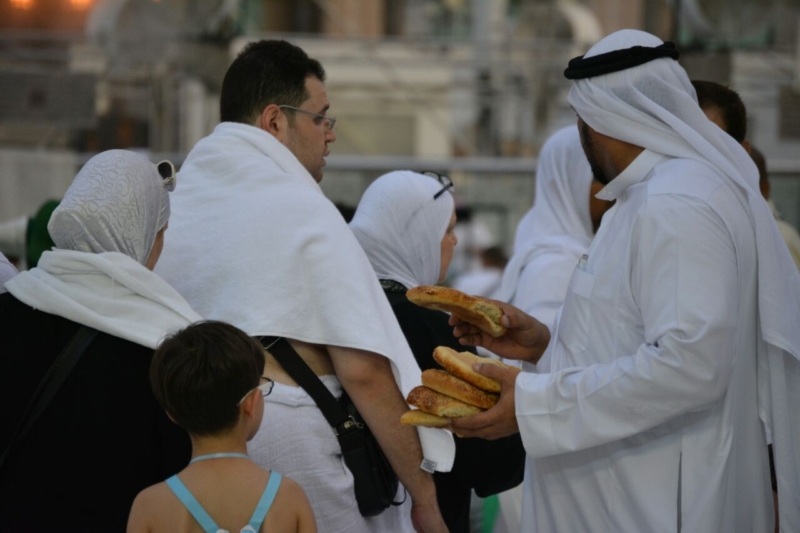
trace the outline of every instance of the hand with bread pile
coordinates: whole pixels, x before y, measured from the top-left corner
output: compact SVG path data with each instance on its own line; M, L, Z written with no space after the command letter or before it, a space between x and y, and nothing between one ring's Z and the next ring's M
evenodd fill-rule
M472 391L465 397L454 396L458 401L441 394L432 396L426 389L436 389L432 377L423 375L423 387L418 387L409 394L408 403L426 412L449 420L449 425L429 419L428 423L450 428L457 435L464 437L477 437L492 440L518 433L515 406L515 383L519 370L492 359L480 358L466 352L459 353L446 349L461 360L456 364L437 352L443 349L438 347L434 357L438 363L465 382L460 388L466 385L493 393L493 405L486 408L475 403L476 393ZM418 305L451 313L450 325L455 326L454 334L462 345L481 346L504 358L522 360L535 364L541 357L550 341L550 330L537 320L511 305L502 302L467 295L449 288L424 286L408 290L407 298ZM454 387L448 384L444 393L453 396ZM404 414L405 423L414 423L407 421L416 411ZM469 405L451 404L467 398Z

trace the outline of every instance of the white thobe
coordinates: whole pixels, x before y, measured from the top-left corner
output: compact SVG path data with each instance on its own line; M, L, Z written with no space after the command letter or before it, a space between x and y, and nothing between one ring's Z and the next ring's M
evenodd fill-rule
M774 527L764 428L757 413L756 351L757 341L756 248L749 214L720 175L711 166L688 160L666 158L646 150L597 196L618 202L606 215L584 263L575 268L550 352L550 374L521 373L516 384L517 419L528 456L522 526L523 532L768 532Z

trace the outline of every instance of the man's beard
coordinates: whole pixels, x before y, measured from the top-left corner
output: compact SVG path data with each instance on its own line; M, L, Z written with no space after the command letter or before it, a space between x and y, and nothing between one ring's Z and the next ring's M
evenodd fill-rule
M599 166L595 145L594 145L588 130L588 125L582 120L580 128L580 136L585 155L590 166L592 172L595 179L604 185L607 185L611 180L603 169Z

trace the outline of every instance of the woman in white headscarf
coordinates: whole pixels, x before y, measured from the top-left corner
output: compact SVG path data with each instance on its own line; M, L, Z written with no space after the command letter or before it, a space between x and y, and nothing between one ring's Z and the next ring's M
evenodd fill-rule
M362 197L350 226L369 259L418 363L422 371L438 367L431 356L436 346L448 346L459 351L474 350L460 345L453 336L445 313L421 308L409 302L405 295L407 289L421 285L434 285L444 280L457 240L453 232L456 220L453 197L448 190L453 186L449 179L438 175L434 177L409 171L395 171L382 176L372 183ZM470 495L473 488L482 498L518 485L521 481L524 462L524 453L519 435L491 442L478 439L456 439L456 459L451 473L434 473L439 506L450 533L469 532Z
M140 490L183 468L191 455L188 438L166 418L149 389L149 367L154 349L166 333L201 319L175 291L151 271L159 257L169 216L169 191L175 187L174 169L167 161L157 167L142 156L119 149L94 156L79 172L47 226L58 249L43 254L37 268L24 272L5 284L9 293L0 295L0 321L6 329L0 375L12 378L0 391L0 430L3 461L0 465L0 499L3 503L3 525L13 530L42 531L77 529L84 531L123 531L133 499ZM72 368L62 366L65 378L37 417L30 410L39 388L52 389L57 366L66 358L68 344L79 357Z
M588 249L603 214L612 204L591 198L603 186L594 181L591 170L581 147L577 126L570 126L560 130L550 137L541 150L536 175L536 191L534 205L518 224L514 246L514 253L504 272L502 284L493 298L510 303L536 318L552 330L558 311L563 303L570 277L575 266Z

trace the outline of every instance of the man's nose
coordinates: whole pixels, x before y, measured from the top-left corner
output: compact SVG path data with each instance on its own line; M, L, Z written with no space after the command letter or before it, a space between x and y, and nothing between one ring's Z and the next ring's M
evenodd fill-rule
M332 130L327 130L326 135L326 143L331 143L335 142L336 138L336 134L334 130L330 129Z

